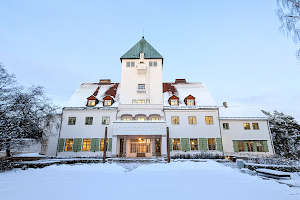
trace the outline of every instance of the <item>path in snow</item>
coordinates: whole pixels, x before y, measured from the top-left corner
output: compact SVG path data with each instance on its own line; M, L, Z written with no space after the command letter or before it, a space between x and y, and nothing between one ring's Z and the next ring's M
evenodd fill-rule
M300 199L300 189L277 183L275 180L265 180L259 177L243 173L237 169L233 169L208 159L207 162L180 162L145 164L130 164L126 167L115 164L84 164L51 166L41 169L19 170L15 172L0 173L0 199L11 200L21 199L25 200L44 199L42 200L65 199L135 199L173 199L216 199L220 200L227 199L266 199L279 200Z

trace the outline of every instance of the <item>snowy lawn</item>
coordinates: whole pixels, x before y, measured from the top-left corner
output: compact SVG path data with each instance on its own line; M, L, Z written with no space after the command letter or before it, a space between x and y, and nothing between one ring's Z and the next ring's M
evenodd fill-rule
M260 177L251 175L244 173L237 169L233 169L208 159L207 162L180 162L145 164L130 163L118 164L99 164L54 165L41 169L16 170L16 172L0 173L0 200L14 200L18 199L27 200L44 199L42 200L67 199L131 199L216 199L220 200L227 199L275 199L277 200L300 199L300 188L290 187L284 184L280 184L274 180L265 180Z

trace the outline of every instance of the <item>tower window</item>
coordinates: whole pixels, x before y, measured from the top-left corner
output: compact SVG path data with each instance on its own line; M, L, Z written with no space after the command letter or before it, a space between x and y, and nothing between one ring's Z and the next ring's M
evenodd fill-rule
M135 66L135 62L131 62L131 67L134 67Z
M153 62L151 60L149 63L149 66L153 66Z
M154 63L154 66L157 66L157 61L154 61L153 65Z
M130 62L126 62L126 67L130 67Z
M138 89L145 89L145 84L138 84Z

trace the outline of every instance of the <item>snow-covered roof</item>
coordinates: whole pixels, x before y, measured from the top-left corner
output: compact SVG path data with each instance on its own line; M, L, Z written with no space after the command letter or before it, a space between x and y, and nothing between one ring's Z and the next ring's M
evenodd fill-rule
M170 106L169 102L168 101L170 97L174 95L178 97L179 99L179 107L182 106L186 106L184 99L190 95L191 95L196 98L195 99L195 106L198 107L216 107L217 105L213 98L209 92L203 82L190 82L188 83L163 83L163 96L164 106Z
M258 108L255 106L229 106L226 108L222 106L223 107L219 107L219 115L220 119L225 119L248 118L254 118L267 119L266 115Z
M94 107L104 107L102 101L103 103L103 98L107 96L111 96L114 100L114 103L109 107L118 107L119 99L119 84L117 83L104 84L92 83L84 83L79 86L79 87L75 92L67 103L65 107L86 107L87 102L87 98L94 94L99 101L99 103Z

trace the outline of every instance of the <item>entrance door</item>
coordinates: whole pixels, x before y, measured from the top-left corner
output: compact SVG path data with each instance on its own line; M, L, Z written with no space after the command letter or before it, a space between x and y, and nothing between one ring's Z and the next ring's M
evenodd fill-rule
M160 138L156 138L155 141L156 156L161 156L161 139Z
M120 139L120 143L119 147L120 147L119 157L122 157L123 155L124 139Z

